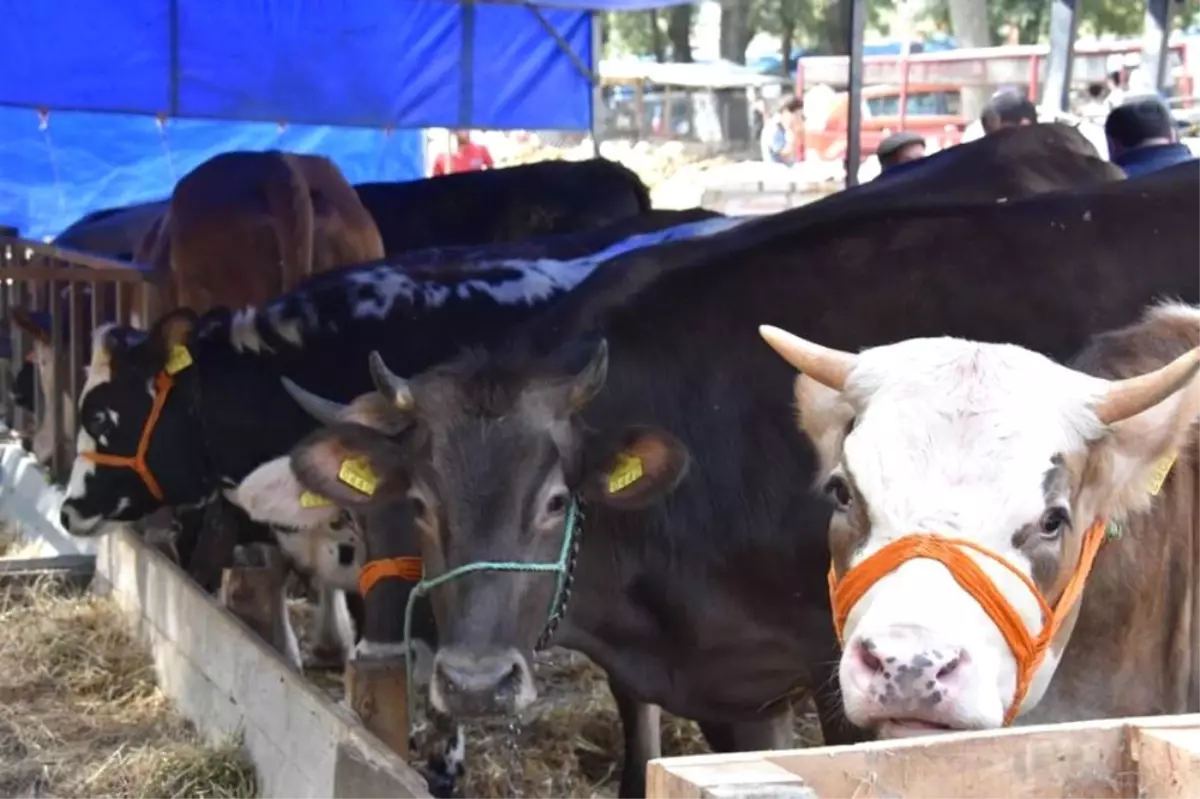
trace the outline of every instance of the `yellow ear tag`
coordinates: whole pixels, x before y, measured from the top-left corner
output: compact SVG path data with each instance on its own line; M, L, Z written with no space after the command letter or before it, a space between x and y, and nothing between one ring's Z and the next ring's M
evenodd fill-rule
M174 375L192 365L193 361L192 357L187 347L180 345L174 345L171 350L165 366L165 372L169 375Z
M1153 496L1158 495L1175 462L1177 456L1174 454L1162 458L1155 464L1148 487L1149 493Z
M644 475L641 457L625 452L617 454L617 464L610 474L608 481L608 493L615 494L637 481Z
M300 504L302 508L308 509L332 506L333 503L327 498L313 492L305 490L300 494Z
M360 457L345 460L340 467L338 474L338 480L368 496L374 495L379 480L371 469L366 458Z

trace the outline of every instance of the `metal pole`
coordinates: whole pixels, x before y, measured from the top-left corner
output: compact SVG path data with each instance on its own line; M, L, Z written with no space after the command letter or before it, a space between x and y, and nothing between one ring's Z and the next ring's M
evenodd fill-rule
M1170 8L1171 0L1146 0L1139 86L1130 86L1131 93L1161 93L1168 77L1167 69L1169 61Z
M1071 75L1073 66L1073 51L1077 28L1077 0L1052 0L1050 23L1050 42L1046 76L1041 103L1059 112L1065 112L1069 109Z
M593 157L600 158L600 139L603 132L603 125L605 120L603 90L600 78L599 65L602 59L602 20L595 11L590 11L591 47L591 57L588 76L592 89L590 130L592 145Z
M861 159L861 135L863 59L863 46L867 8L867 0L849 0L849 23L848 96L846 166L846 188L858 185L857 175Z

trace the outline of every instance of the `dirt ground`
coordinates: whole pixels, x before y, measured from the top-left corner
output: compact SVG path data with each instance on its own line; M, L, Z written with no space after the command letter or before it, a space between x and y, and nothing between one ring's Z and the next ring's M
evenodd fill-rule
M255 797L257 792L254 772L236 741L209 748L157 688L151 656L131 638L116 606L106 599L69 589L49 578L33 585L0 585L0 797ZM0 551L7 541L0 537Z
M601 670L583 655L554 647L536 657L535 674L540 696L521 724L472 724L467 727L467 775L458 785L458 797L615 797L618 791L620 760L623 746L618 715ZM705 753L709 751L696 724L663 713L662 744L664 756ZM796 747L820 745L821 735L810 703L796 704ZM291 601L289 609L304 653L310 626L310 607L299 599ZM340 701L344 696L340 673L312 671L307 675L333 699ZM421 760L425 744L420 723L425 698L417 696L418 748L412 760Z

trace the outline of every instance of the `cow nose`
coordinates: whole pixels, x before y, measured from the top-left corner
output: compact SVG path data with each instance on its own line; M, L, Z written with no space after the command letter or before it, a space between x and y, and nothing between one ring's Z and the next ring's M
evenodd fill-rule
M351 544L339 544L337 548L338 561L340 566L349 566L353 564L356 556L356 547Z
M951 697L960 682L961 672L970 660L966 651L960 647L937 641L923 631L904 631L871 636L861 636L851 641L848 653L856 681L866 686L882 705L893 706L896 710L929 710Z
M431 701L435 708L456 718L512 715L526 707L537 697L526 658L514 648L478 655L450 650L440 650L435 658L431 688Z

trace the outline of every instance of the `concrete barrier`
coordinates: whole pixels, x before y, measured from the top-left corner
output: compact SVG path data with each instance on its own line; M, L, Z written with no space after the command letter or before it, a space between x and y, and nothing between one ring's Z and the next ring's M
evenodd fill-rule
M43 543L43 548L54 554L95 554L97 547L96 540L75 538L68 534L59 522L63 491L48 481L45 471L37 464L36 460L17 443L0 445L0 518L16 523L24 535Z
M160 553L146 546L127 529L100 538L96 564L97 590L110 592L153 655L160 686L190 720L214 742L239 731L259 775L260 797L431 797L423 778L364 728L351 711L332 702Z

